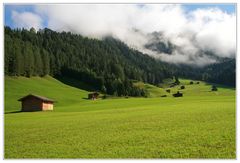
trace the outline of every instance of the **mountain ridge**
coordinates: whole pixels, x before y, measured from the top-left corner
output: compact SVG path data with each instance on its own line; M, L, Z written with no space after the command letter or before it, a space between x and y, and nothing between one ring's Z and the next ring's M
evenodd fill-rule
M176 65L161 61L151 57L141 52L129 47L124 43L119 40L112 37L106 37L101 40L84 37L80 35L67 32L57 32L47 28L37 31L32 28L30 30L22 29L12 29L8 27L4 27L5 38L4 42L5 58L5 66L4 70L6 75L15 76L43 76L47 75L56 76L67 76L87 83L93 86L97 90L108 94L120 96L144 96L147 94L146 90L134 87L132 80L135 80L156 85L160 84L165 78L173 78L177 76L196 79L199 80L212 81L235 86L235 63L233 60L231 65L224 69L216 64L209 66L218 67L218 70L212 71L209 70L205 71L206 67L200 68L189 67L188 65ZM231 82L228 81L229 77L228 75L224 80L217 80L225 74L220 72L230 71ZM216 71L221 71L215 76ZM229 63L223 62L227 65Z

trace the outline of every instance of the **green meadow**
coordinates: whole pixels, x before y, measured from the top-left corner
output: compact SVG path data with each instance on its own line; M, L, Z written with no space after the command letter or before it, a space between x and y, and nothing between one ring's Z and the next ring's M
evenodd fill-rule
M87 100L88 91L69 86L51 77L48 76L43 78L37 77L28 78L22 77L5 77L5 94L4 135L4 156L6 159L13 158L228 158L232 159L236 158L236 102L235 89L217 85L218 91L214 92L211 91L211 85L203 82L199 84L189 84L190 80L180 79L181 84L170 89L170 93L166 93L167 84L163 85L162 88L139 82L136 85L147 88L149 92L149 98L112 98L93 100ZM30 93L44 96L56 100L54 107L54 111L36 112L20 112L21 103L16 100ZM176 98L172 97L172 93L176 93L178 91L183 92L183 97ZM179 89L182 84L186 88L182 90ZM167 97L160 97L163 95L167 95Z

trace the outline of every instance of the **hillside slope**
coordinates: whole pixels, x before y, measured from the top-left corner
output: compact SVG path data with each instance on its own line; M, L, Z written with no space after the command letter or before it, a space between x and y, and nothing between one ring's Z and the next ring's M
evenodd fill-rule
M20 102L16 101L20 98L30 93L48 97L49 98L56 100L55 106L66 106L83 101L87 96L88 92L84 90L79 89L66 85L55 79L49 76L41 78L39 77L25 78L27 77L5 77L5 112L16 111L20 110Z
M165 95L168 97L172 97L172 94L177 92L178 91L182 93L183 93L184 98L185 97L199 96L197 97L206 96L233 96L235 91L232 90L236 90L232 87L225 86L221 85L219 85L213 84L217 86L218 90L218 91L215 92L211 91L212 84L202 81L200 81L184 79L180 79L180 84L173 87L170 87L171 83L173 83L173 81L166 81L159 86L159 87L149 84L141 82L136 82L135 85L141 88L145 88L149 93L149 97L160 97ZM186 88L182 89L181 90L181 86L183 86ZM170 90L170 93L169 93L165 90ZM190 84L191 81L194 83L192 84ZM199 82L199 84L196 83Z
M5 75L12 76L25 76L29 77L34 76L41 76L48 75L52 76L69 77L88 83L97 90L113 95L114 94L120 96L124 95L133 96L137 96L131 82L132 79L158 85L164 78L172 77L172 71L167 63L162 62L129 47L122 42L111 37L107 37L102 40L93 39L70 33L62 32L60 33L46 28L37 32L29 31L24 29L20 30L15 30L8 27L5 27L4 51Z
M214 92L210 91L212 86L204 82L200 82L200 84L196 84L195 80L193 85L190 85L190 80L180 79L181 84L170 89L168 81L167 83L161 87L157 87L153 85L140 82L135 83L135 85L141 88L146 88L149 93L149 98L133 98L129 97L128 99L124 98L125 97L104 100L100 99L95 101L87 100L88 94L89 86L80 83L74 87L70 86L59 81L49 76L43 78L37 77L33 77L29 78L23 77L5 77L5 112L19 111L21 107L20 102L16 101L20 98L30 93L48 97L57 101L54 106L54 111L77 111L105 109L111 107L117 108L128 107L136 107L140 104L145 105L151 104L151 102L157 103L163 100L171 102L175 102L175 98L172 97L172 94L178 91L182 92L184 96L183 98L187 100L195 99L196 97L200 99L216 97L223 98L227 96L231 97L235 97L235 93L234 89L229 87L225 87L218 85L218 91ZM185 89L181 90L180 87L181 85L185 85ZM168 89L172 90L169 94L165 91ZM168 95L164 98L159 98L163 95ZM81 85L81 89L75 88ZM75 85L70 82L72 86ZM127 100L130 98L132 100ZM150 99L155 98L157 99Z

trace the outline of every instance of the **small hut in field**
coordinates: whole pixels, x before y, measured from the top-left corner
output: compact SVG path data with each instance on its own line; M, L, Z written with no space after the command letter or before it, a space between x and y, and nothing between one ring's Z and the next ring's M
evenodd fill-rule
M30 94L28 95L23 97L18 100L22 102L22 106L21 110L24 111L38 111L53 110L53 106L54 100L41 96Z
M90 99L94 100L98 98L99 97L99 93L98 92L94 92L89 94L88 95L88 99Z
M184 95L178 91L178 92L172 95L175 97L182 97Z

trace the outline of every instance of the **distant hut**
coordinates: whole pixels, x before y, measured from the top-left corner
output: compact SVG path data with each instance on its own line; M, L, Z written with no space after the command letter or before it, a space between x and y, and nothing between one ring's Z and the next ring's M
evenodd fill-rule
M178 92L172 95L175 97L182 97L184 95L178 91Z
M18 100L22 102L22 106L21 110L24 111L38 111L53 110L53 106L54 100L41 96L30 94L28 95L23 97Z
M99 97L99 93L95 92L88 94L88 99L90 99L94 100L98 98Z

